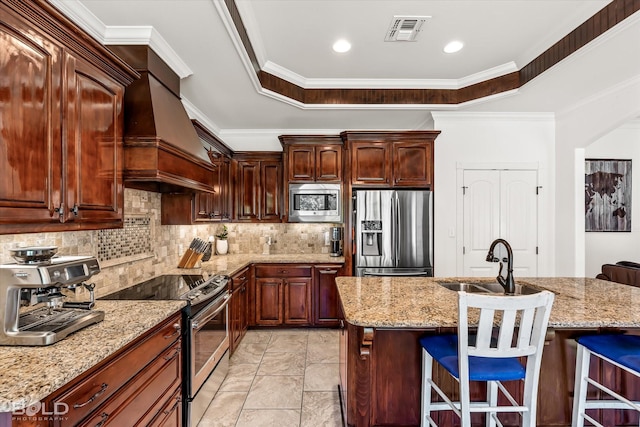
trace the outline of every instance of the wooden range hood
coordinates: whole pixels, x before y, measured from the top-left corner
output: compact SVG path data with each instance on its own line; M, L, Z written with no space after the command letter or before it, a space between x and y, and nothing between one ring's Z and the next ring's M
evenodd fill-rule
M124 100L124 182L126 187L162 193L173 192L183 193L197 191L214 192L213 167L206 150L199 138L187 113L180 99L180 79L160 57L147 45L108 46L112 51L140 73L141 78L126 88Z

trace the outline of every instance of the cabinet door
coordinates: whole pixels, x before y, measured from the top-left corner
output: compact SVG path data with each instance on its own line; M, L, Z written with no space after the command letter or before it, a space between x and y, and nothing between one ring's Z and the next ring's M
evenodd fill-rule
M194 220L198 222L203 221L208 221L212 219L213 209L213 193L199 192L194 194L193 206Z
M311 298L311 278L287 278L284 282L284 323L290 325L309 325L311 316L310 304Z
M314 283L314 292L313 296L314 304L314 326L337 326L339 322L338 305L338 295L335 280L339 273L341 265L317 265L315 268Z
M315 171L316 181L342 181L342 146L321 146L316 147L315 162Z
M380 186L390 184L391 170L391 154L388 142L355 142L351 144L352 155L351 169L352 167L352 184L357 185L368 184Z
M0 185L0 229L3 233L20 231L19 224L36 224L57 223L61 221L55 210L61 205L62 147L61 113L60 109L62 89L62 56L59 48L38 35L35 30L28 28L9 14L3 14L0 29L0 51L5 53L0 56L0 67L2 74L0 81L0 168L2 175Z
M123 215L124 189L122 179L123 162L122 113L123 90L121 86L113 82L108 76L81 60L67 56L67 108L66 115L67 139L66 204L65 219L75 221L109 223L122 223Z
M255 279L256 305L256 325L279 325L283 324L282 305L283 300L282 295L282 287L283 279L260 278Z
M433 146L431 142L398 142L393 144L393 182L394 186L424 187L428 187L432 184L433 178L432 161L432 152Z
M239 161L237 165L237 179L238 187L236 192L237 208L237 220L254 220L258 219L259 207L260 166L259 161Z
M313 146L290 146L288 152L288 181L314 181L315 177L315 167L314 163L315 159L315 150Z
M260 220L280 220L281 214L282 187L281 182L281 162L271 161L261 161L261 187Z

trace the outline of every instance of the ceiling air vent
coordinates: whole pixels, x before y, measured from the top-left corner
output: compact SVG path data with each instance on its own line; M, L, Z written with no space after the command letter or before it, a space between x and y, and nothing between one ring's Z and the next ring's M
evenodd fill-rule
M398 41L416 41L423 25L430 16L394 16L390 24L386 34L385 41L393 42Z

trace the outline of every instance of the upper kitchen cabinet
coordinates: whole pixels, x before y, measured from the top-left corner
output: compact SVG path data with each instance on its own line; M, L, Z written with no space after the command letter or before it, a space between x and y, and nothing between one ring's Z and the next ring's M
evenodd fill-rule
M433 188L433 144L440 131L410 131L400 132L386 131L345 131L340 134L345 143L349 158L348 164L351 184L357 186L398 187Z
M280 222L282 215L283 186L282 181L282 153L276 152L235 152L232 169L236 187L234 192L236 209L235 219L239 221L249 221Z
M0 115L2 119L0 137L0 168L4 173L0 188L0 233L9 233L121 227L123 219L123 187L122 176L123 154L123 88L139 77L137 73L111 52L85 34L46 1L12 2L0 3L0 57L3 78L0 82Z
M338 135L281 135L279 138L284 150L284 158L285 176L289 182L342 182L342 161L343 141Z
M161 217L161 224L166 225L184 225L208 222L230 221L232 217L233 202L232 197L231 157L233 152L221 141L196 120L192 120L196 132L202 143L206 148L213 167L212 176L213 192L192 192L166 193L162 194Z

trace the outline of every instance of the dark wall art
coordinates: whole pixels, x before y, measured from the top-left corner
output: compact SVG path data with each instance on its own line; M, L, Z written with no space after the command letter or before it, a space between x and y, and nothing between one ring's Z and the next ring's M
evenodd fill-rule
M631 232L631 160L597 159L586 159L585 164L585 231L598 231Z

